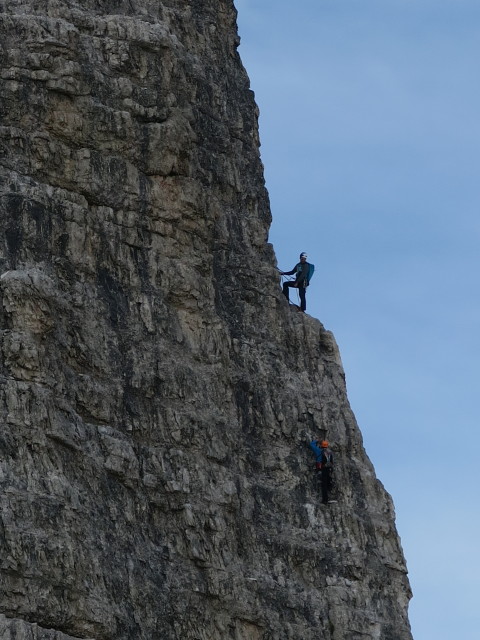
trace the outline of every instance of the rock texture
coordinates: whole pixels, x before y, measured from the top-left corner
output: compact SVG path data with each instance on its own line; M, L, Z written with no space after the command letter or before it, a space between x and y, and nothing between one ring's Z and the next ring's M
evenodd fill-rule
M267 242L270 214L258 149L257 110L237 50L236 12L230 0L0 0L0 223L2 234L0 293L1 352L0 379L0 636L6 639L233 640L411 640L406 610L410 593L391 500L375 476L347 399L341 362L333 336L315 319L291 312L280 291L272 247ZM332 441L338 463L338 505L320 506L306 434L325 435Z

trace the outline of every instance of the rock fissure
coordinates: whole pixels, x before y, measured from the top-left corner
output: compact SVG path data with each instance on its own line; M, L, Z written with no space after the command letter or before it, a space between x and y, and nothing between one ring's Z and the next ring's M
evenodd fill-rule
M2 629L3 639L8 640L42 640L78 640L80 637L83 640L97 640L99 639L83 636L72 636L64 632L63 628L52 628L48 626L44 626L43 621L37 621L33 619L21 619L11 616L0 614L0 628Z

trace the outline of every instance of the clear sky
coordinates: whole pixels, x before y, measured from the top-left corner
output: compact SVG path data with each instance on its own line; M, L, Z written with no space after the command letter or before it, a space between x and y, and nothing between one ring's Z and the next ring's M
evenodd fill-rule
M396 506L397 526L407 560L414 597L409 608L414 640L476 640L480 639L479 389L480 304L478 296L480 223L480 1L465 0L236 0L241 45L239 50L260 108L261 151L274 219L270 235L281 270L291 270L303 250L317 267L307 295L307 310L336 335L345 368L349 398L363 434L367 452Z

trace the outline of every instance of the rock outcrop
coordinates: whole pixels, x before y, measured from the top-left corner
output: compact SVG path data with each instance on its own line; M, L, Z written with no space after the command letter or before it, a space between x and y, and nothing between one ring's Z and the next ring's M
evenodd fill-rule
M257 108L237 52L236 13L231 0L0 0L0 223L2 234L0 293L1 350L0 383L0 636L6 639L231 640L411 640L406 610L410 593L390 499L375 475L348 403L340 357L332 334L313 318L291 312L280 291L273 250L267 241L270 213L258 148ZM329 437L337 458L338 505L320 506L306 434Z

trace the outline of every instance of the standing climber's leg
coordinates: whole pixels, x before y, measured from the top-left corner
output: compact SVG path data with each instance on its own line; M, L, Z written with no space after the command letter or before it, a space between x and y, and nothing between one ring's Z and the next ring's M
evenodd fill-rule
M289 288L291 287L295 287L295 282L293 281L285 281L283 285L283 293L289 302Z
M299 287L299 292L301 304L301 310L305 312L306 310L306 288L302 286Z

